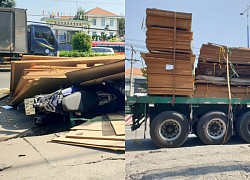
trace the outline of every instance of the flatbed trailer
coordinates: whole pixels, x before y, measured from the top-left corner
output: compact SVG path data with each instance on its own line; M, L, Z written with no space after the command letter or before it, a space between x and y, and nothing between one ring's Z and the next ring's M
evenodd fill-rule
M138 97L134 96L132 97L127 97L127 105L130 109L132 115L133 123L131 127L132 131L140 127L142 123L146 122L148 118L150 122L150 135L154 144L159 147L180 147L187 139L189 133L194 133L200 138L203 143L208 144L223 144L227 142L232 135L237 135L246 142L250 143L250 99L245 99L245 100L234 98L231 99L227 98L207 98L185 97L179 97L147 96L142 96Z

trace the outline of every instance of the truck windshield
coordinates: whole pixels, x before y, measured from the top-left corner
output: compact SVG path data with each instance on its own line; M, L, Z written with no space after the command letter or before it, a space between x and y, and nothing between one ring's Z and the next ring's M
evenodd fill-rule
M36 26L35 29L35 38L40 38L44 39L49 43L52 45L55 45L55 40L52 32L49 27L43 26L45 27L40 26Z

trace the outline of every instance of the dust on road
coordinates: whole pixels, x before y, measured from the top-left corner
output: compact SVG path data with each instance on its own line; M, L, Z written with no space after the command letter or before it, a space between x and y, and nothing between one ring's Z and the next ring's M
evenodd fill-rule
M236 137L232 138L228 144L224 145L205 145L194 135L190 137L183 147L177 148L170 148L158 149L152 142L147 134L147 139L142 139L143 135L143 131L137 131L137 140L135 141L131 132L127 128L126 135L127 136L126 143L126 179L130 180L131 179L250 179L250 145L245 143Z

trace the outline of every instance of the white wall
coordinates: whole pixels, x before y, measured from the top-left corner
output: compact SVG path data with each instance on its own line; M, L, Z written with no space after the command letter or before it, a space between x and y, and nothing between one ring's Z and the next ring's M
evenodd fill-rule
M93 35L93 32L96 32L97 35L101 35L101 31L102 32L108 35L109 37L111 32L112 33L114 34L112 35L117 35L118 33L118 21L117 17L102 17L104 18L100 17L89 17L89 19L87 19L91 22L90 24L90 28L103 29L105 29L106 25L109 25L109 30L116 30L114 31L110 31L100 30L90 29L90 35ZM102 26L101 22L102 20L103 18L105 21L105 26ZM110 24L110 20L112 19L114 23L112 27ZM93 19L96 19L96 25L93 25Z

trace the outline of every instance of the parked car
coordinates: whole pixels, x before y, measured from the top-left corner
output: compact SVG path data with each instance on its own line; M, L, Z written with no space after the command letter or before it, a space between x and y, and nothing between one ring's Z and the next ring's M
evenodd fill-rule
M100 47L92 47L92 51L96 53L110 54L114 54L114 50L112 48Z

